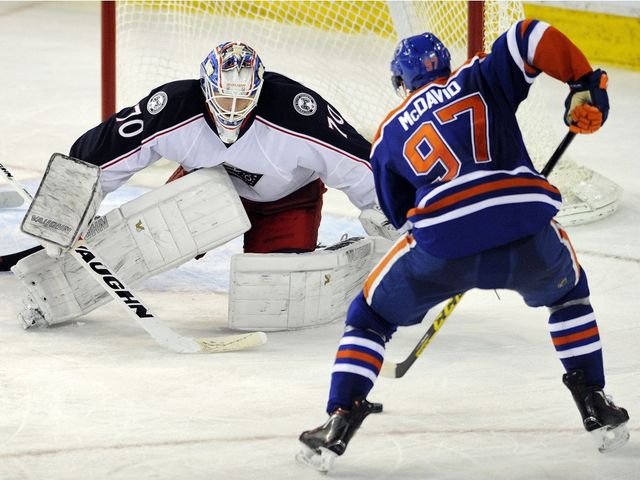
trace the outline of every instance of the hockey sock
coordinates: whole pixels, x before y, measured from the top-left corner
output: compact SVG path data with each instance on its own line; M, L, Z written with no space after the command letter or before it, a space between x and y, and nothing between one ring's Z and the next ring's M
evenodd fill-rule
M330 414L338 408L349 409L354 399L365 398L373 386L383 362L385 349L383 337L372 331L348 326L340 342L332 372L332 377L327 412Z
M572 291L552 307L549 322L549 328L554 346L566 371L570 372L577 369L582 369L585 374L586 384L604 387L605 383L601 345L598 328L593 310L589 301L589 293L586 276L582 270L580 281Z

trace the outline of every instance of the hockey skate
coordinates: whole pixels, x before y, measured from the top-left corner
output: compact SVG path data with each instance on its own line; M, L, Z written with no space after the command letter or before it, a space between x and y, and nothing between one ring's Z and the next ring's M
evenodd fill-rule
M345 451L349 442L364 420L369 414L382 412L382 404L369 402L365 399L354 401L351 410L336 409L323 425L315 429L303 432L299 437L302 447L300 451L296 456L298 463L312 468L324 473L328 472L332 467L336 457L342 455Z
M630 435L627 425L629 418L626 409L616 406L610 397L606 396L601 388L597 386L586 386L583 370L576 370L563 375L563 382L571 392L582 418L585 429L592 434L597 443L599 452L604 453L612 451L624 445L629 439Z

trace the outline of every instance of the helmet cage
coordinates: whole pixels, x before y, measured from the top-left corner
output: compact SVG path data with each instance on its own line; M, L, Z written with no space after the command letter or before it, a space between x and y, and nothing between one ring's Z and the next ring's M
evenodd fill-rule
M201 64L201 76L200 81L207 105L217 122L225 129L237 129L252 109L256 106L263 82L264 66L255 51L247 45L240 42L227 42L216 47L204 60Z

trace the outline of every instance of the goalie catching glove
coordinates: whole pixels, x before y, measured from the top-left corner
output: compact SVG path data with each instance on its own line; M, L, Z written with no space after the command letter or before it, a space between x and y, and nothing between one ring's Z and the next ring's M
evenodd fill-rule
M570 92L565 102L565 112L564 121L570 128L570 132L585 134L594 133L603 125L607 118L609 109L609 104L607 90L608 77L606 73L599 69L583 76L576 81L567 82L570 88Z

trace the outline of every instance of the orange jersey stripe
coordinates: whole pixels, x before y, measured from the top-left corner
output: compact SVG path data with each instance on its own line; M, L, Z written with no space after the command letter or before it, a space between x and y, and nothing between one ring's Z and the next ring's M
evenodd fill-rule
M372 286L381 273L398 252L414 242L411 234L407 234L401 241L397 242L376 266L369 275L364 283L363 292L365 299L369 298L369 293Z
M577 255L568 235L566 231L560 227L560 223L553 221L556 227L560 234L561 238L565 241L567 246L570 250L573 258L576 264L579 276L580 272L580 266Z
M471 197L492 191L515 187L539 187L555 193L559 195L559 191L545 180L541 179L529 179L517 178L515 179L507 179L499 180L476 186L449 196L432 204L424 208L414 208L410 210L407 215L410 216L421 214L428 214L456 203L467 199Z
M382 363L379 359L369 354L363 352L352 350L341 350L337 352L336 358L346 358L359 360L364 361L371 364L376 367L377 370L380 370Z
M525 19L521 22L520 29L520 34L521 38L523 38L527 28L533 21L533 19Z
M533 67L528 64L529 63L524 63L524 68L526 73L530 76L535 76L539 71Z
M565 82L576 80L592 71L590 64L584 55L565 35L555 28L550 25L545 31L537 46L533 61L534 66L549 75L561 81Z
M558 346L563 345L588 338L593 337L599 334L598 328L597 326L584 331L573 334L555 338L553 338L553 345Z

